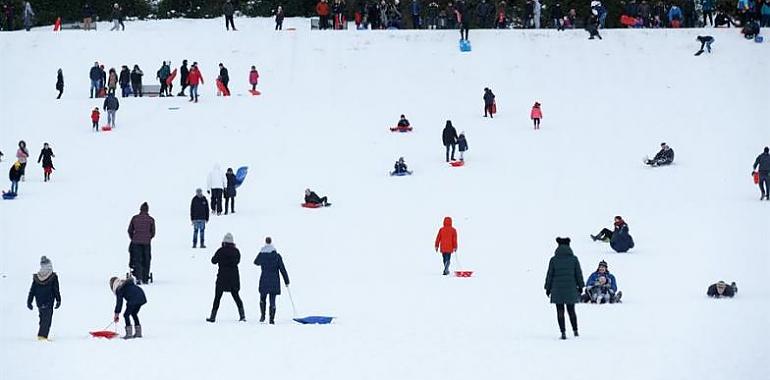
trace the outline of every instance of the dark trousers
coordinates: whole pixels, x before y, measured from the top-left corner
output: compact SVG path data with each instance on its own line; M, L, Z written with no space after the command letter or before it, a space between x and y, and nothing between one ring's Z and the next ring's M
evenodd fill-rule
M223 189L211 189L211 208L212 212L216 212L217 214L221 214L222 210L222 205Z
M453 161L456 159L454 158L455 152L456 144L447 144L446 146L445 144L446 150L446 161L449 162L450 160L450 146L451 148L451 160Z
M184 96L185 95L184 92L188 85L188 84L184 82L180 85L182 86L181 90L179 94L180 96Z
M565 318L564 314L565 310L565 304L556 304L557 316L559 327L561 332L565 332ZM567 304L566 307L569 317L570 321L573 331L577 331L578 329L576 313L574 304Z
M132 273L135 278L142 283L148 283L149 281L151 256L151 248L150 244L146 244L130 243L129 247L130 259L129 266L132 270Z
M324 30L328 28L328 15L326 16L321 15L323 16L319 16L319 28L322 30Z
M56 99L60 99L63 93L63 89L61 89L60 88L59 93Z
M129 86L127 85L125 86L121 85L121 96L123 97L127 97L129 94Z
M489 114L490 117L493 117L492 108L492 104L485 104L484 109L484 115L486 118Z
M167 93L167 87L166 80L164 79L160 79L160 87L159 96L162 97L166 95Z
M138 314L142 306L143 305L137 305L127 304L123 315L126 326L132 326L132 318L135 325L140 326L141 324L138 317Z
M269 303L271 311L276 309L276 297L277 295L273 293L264 293L260 292L260 305L262 313L264 314L265 306L267 303L268 297L269 299Z
M597 241L598 240L604 240L611 239L613 235L613 231L606 228L603 228L596 236Z
M447 275L449 273L449 269L451 258L451 253L443 253L442 251L442 259L444 267L443 275Z
M708 25L712 25L713 27L713 13L710 11L704 11L703 14L703 20L704 26ZM709 21L707 24L707 16Z
M759 181L758 185L761 191L761 194L767 197L770 195L770 172L766 172L763 171L759 172Z
M93 130L94 130L98 131L99 127L98 126L98 121L92 121L92 126Z
M212 318L216 316L224 290L218 287L217 287L215 291L215 297L213 302L212 311ZM238 309L240 317L243 317L244 311L243 303L239 295L238 291L230 291L231 295Z
M413 13L412 18L413 29L419 29L421 28L421 24L420 15L414 15Z
M226 28L228 31L232 27L233 30L237 30L236 29L234 25L234 20L232 15L229 16L225 15L226 24Z
M141 83L135 82L133 83L132 84L132 92L135 98L136 97L138 96L141 97L143 96L142 85Z
M52 305L38 306L39 318L39 328L37 336L46 338L48 337L52 321L53 311L54 310Z
M282 21L280 22L276 22L275 30L282 30Z
M225 202L224 213L227 214L228 214L228 208L230 212L235 213L234 206L234 196L230 196L232 197L225 197Z
M467 22L462 22L460 25L460 35L462 40L468 40L469 26Z

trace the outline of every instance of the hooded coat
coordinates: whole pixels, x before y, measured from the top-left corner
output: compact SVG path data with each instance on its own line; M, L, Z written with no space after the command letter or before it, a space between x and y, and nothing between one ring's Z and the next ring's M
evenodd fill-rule
M619 253L626 252L630 249L634 247L634 243L633 239L629 233L629 229L627 223L623 223L619 225L616 225L610 240L610 245L612 249Z
M34 274L32 284L28 295L27 304L30 305L34 299L39 309L54 307L54 300L58 305L61 301L58 277L55 272L51 272L51 274L45 278L41 278L39 274Z
M438 232L435 242L435 248L439 250L442 253L448 253L450 254L456 251L458 247L457 238L457 233L456 229L452 225L452 217L445 217L443 222L443 226Z
M574 304L578 302L580 293L585 284L584 284L582 272L578 258L573 253L569 245L569 240L559 240L559 244L555 252L554 256L550 259L544 287L546 292L550 294L550 302L554 304Z
M211 172L209 174L207 178L207 186L209 190L216 189L224 189L226 186L226 179L224 173L219 165L215 165Z
M260 294L268 294L281 295L281 287L279 273L283 278L286 285L290 283L288 274L286 270L281 256L272 245L268 244L261 249L254 262L254 264L261 267L261 273L259 285L259 290Z
M240 261L240 253L233 243L223 243L211 259L211 263L218 265L218 270L216 284L216 289L227 292L236 292L240 290L239 270L238 265Z
M147 300L143 290L138 286L134 282L132 279L122 281L117 286L114 292L116 296L116 304L114 312L118 315L122 309L124 299L125 299L127 306L140 306L146 304Z
M457 132L455 128L450 124L447 124L443 130L442 135L442 141L444 146L453 145L457 143Z

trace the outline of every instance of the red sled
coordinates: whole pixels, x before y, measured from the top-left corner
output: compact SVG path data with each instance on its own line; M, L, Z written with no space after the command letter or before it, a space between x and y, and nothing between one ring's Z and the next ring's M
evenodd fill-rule
M414 129L410 126L395 126L397 127L392 127L391 126L390 131L395 132L405 133L406 132L410 132Z
M221 81L219 78L216 82L217 92L217 96L230 96L230 93Z
M103 330L101 331L95 331L89 332L90 335L97 338L101 338L112 339L118 336L119 335L117 332L108 330Z
M473 271L455 271L454 273L455 277L461 277L465 278L472 277L473 273Z
M759 173L756 171L752 173L754 184L759 184Z
M177 69L174 69L171 73L167 78L166 81L165 81L167 85L171 85L177 74Z
M449 164L453 167L460 167L464 166L464 161L453 161Z
M102 88L98 90L97 97L99 98L105 98L106 96L106 88Z
M317 208L321 208L323 205L319 203L302 203L301 206L305 208L310 208L314 209Z
M496 103L493 103L490 108L491 115L492 114L496 114L497 112Z
M261 92L257 90L249 90L249 94L250 93L255 96L261 95Z
M106 126L102 126L101 129L103 131L111 131L112 129L112 127L108 125L104 125Z
M625 15L622 15L620 19L620 23L625 26L630 27L634 26L636 23L636 19L633 17Z

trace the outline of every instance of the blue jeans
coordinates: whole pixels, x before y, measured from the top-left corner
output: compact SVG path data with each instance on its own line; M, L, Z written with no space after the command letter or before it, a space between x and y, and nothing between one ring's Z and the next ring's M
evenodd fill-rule
M11 187L9 191L9 192L14 193L18 193L18 181L11 181Z
M198 85L191 85L190 88L190 100L197 100L198 96Z
M194 230L193 237L193 241L194 245L197 245L198 235L199 231L200 233L200 239L201 245L204 245L205 237L205 227L206 221L204 220L194 220L193 223Z
M90 96L93 97L97 96L100 88L100 80L91 80Z

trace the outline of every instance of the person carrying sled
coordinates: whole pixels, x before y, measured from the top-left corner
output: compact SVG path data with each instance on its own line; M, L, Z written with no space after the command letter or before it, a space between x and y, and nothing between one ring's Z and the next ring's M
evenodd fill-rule
M132 270L132 274L137 280L137 284L148 284L150 279L151 255L151 241L154 237L156 232L154 218L149 215L149 207L146 201L140 205L140 213L133 216L127 230L130 240L129 250L130 256L129 266Z
M394 171L390 173L392 174L390 175L411 175L412 173L413 172L409 171L406 163L403 157L400 157L396 162L394 165Z
M539 130L540 128L540 122L543 116L542 113L541 106L539 102L535 102L531 110L531 112L530 116L533 121L533 125L535 130Z
M234 206L234 199L237 193L236 190L236 177L234 173L232 168L228 168L225 175L226 183L224 190L224 197L225 201L224 214L227 215L228 213L228 208L230 213L235 213Z
M464 161L464 154L468 149L468 144L464 132L461 132L458 136L457 140L459 153L460 154L459 159L460 161Z
M146 304L147 300L144 291L136 284L132 278L120 279L117 277L111 277L109 281L109 285L116 298L116 305L114 311L113 323L119 323L120 313L123 309L123 305L124 299L126 304L125 310L123 316L125 323L125 335L121 338L125 339L142 338L142 327L138 315L142 306Z
M98 126L100 118L100 112L98 107L95 107L92 111L91 115L92 125L92 130L96 132L100 131L99 130L99 126Z
M21 179L22 175L21 168L21 164L18 160L10 167L9 174L9 179L11 183L11 186L8 192L15 195L18 194L18 184Z
M239 295L240 285L238 265L240 261L240 252L236 247L231 233L226 233L223 239L222 244L211 259L211 263L218 266L218 270L215 288L215 297L213 303L210 317L205 320L208 322L215 322L221 298L224 292L230 292L238 309L239 317L239 321L246 321L243 303Z
M549 262L544 288L547 296L550 298L550 302L556 306L557 314L557 319L561 334L561 340L566 339L564 310L566 306L573 332L575 337L579 336L575 304L579 301L579 297L585 284L582 277L582 272L578 258L574 254L570 246L570 238L564 238L556 237L557 246L558 245L554 255Z
M586 282L586 291L582 297L582 302L603 303L619 303L622 296L622 292L617 291L617 285L615 277L608 270L607 262L603 260L598 265L597 270L590 275Z
M259 75L259 74L255 66L251 66L251 70L249 74L249 83L250 83L252 87L252 91L256 91L256 87L258 83Z
M402 113L396 127L391 128L391 131L396 132L396 131L401 132L407 132L412 131L412 127L410 126L410 122L405 117Z
M37 160L37 163L41 163L42 159L42 165L44 172L44 183L50 180L51 171L55 169L53 165L52 160L55 156L52 150L47 142L45 142Z
M228 69L221 63L219 63L219 70L220 68L218 80L220 81L223 87L223 96L230 96L230 91L228 86L229 82L229 76Z
M206 248L205 243L205 226L209 219L209 205L207 200L201 189L197 187L195 196L191 199L190 214L191 222L194 228L193 239L193 249L197 246L198 235L200 232L200 248Z
M451 148L451 160L455 161L454 155L458 137L456 130L453 126L451 120L447 120L445 127L442 132L442 142L446 149L446 162L450 162L450 146Z
M484 88L484 93L483 97L484 103L484 117L487 117L488 113L492 119L495 112L495 96L491 89L487 88Z
M695 39L701 43L701 45L699 49L695 54L697 56L701 55L704 51L704 46L708 52L709 53L711 53L711 44L715 41L714 37L710 36L702 36L698 35Z
M261 272L259 284L260 302L260 323L265 321L266 304L268 297L270 302L269 313L269 324L274 324L276 309L276 296L281 295L281 290L279 274L283 277L284 283L288 287L290 283L288 274L286 270L281 256L272 245L272 239L266 236L265 245L261 249L254 261L254 265L261 267Z
M56 99L60 99L63 93L64 89L64 82L63 73L61 68L59 68L57 72L57 79L55 87L56 89L59 93Z
M307 188L305 191L305 195L304 199L306 204L319 205L326 207L332 205L328 201L327 196L320 197L314 192Z
M451 255L456 252L458 247L457 238L457 231L452 225L452 218L448 216L443 219L443 227L440 228L436 237L434 245L436 252L441 252L443 264L444 265L442 275L448 276L451 259Z
M674 152L664 141L661 145L661 150L657 153L653 159L646 159L645 164L655 167L656 166L670 165L674 159Z
M53 311L61 306L61 299L58 276L53 270L51 261L45 256L40 257L40 269L33 277L27 300L27 308L33 311L33 299L38 309L39 317L39 328L37 336L38 341L47 341L52 321Z
M201 73L197 65L197 62L194 62L190 69L187 79L187 83L189 84L190 88L190 101L198 102L198 88L199 84L205 84Z
M758 183L761 193L760 201L763 199L770 200L770 147L764 147L763 153L756 157L752 170L756 170L758 175Z
M114 91L108 94L104 101L103 108L107 113L107 124L112 128L116 128L116 113L119 108L119 99L115 96Z
M160 84L159 97L164 97L169 95L167 83L167 79L170 75L170 68L165 60L164 62L163 60L161 68L160 67L156 74L156 79L158 79Z
M735 296L738 290L735 282L732 282L729 286L723 281L718 281L718 282L709 286L707 290L707 296L713 298L721 298L726 297L731 298Z

